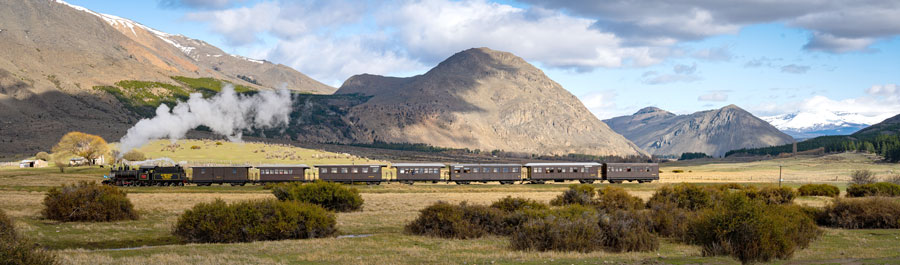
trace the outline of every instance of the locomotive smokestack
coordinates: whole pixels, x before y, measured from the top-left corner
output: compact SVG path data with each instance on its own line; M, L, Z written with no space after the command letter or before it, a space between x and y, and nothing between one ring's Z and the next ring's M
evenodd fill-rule
M168 138L173 141L183 138L189 130L194 129L202 125L211 129L214 133L225 136L232 141L240 141L244 130L271 128L288 125L292 102L291 94L284 88L277 91L263 91L251 96L238 95L231 84L227 84L219 94L205 100L200 93L192 93L187 102L179 102L175 107L170 109L167 105L163 104L157 108L155 117L141 120L127 131L126 135L120 139L120 157L132 149L139 147L152 140Z

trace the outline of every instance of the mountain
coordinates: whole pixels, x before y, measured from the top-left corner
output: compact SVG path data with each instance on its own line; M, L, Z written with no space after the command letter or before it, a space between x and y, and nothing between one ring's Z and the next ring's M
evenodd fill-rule
M66 132L76 130L97 134L109 139L120 137L137 116L124 108L115 98L97 89L98 86L112 86L123 80L136 80L169 84L179 84L171 77L212 78L254 89L263 89L283 87L310 93L331 93L334 89L318 82L288 67L231 55L205 43L182 36L161 32L124 18L95 12L60 1L36 0L0 1L0 124L0 156L45 151Z
M652 107L645 108L632 115L613 118L605 121L612 129L621 134L648 152L655 155L678 155L688 152L701 152L715 156L721 156L731 150L746 148L771 146L791 143L793 139L768 123L754 116L748 112L734 105L730 105L720 109L697 112L689 115L676 115L667 111Z
M359 95L370 97L367 101L349 109L347 114L353 125L364 131L358 141L421 143L443 147L489 150L501 149L505 151L538 154L579 154L627 156L647 154L628 140L612 131L608 126L591 114L582 102L531 64L513 54L484 48L473 48L455 54L424 74L406 78L388 77L365 74L351 77L337 90L336 95Z
M797 139L805 139L828 135L848 135L887 118L889 116L881 115L876 117L872 117L854 113L823 111L818 111L814 112L801 112L763 117L760 118L768 122L777 128Z
M900 135L900 115L896 115L881 122L870 126L858 131L851 135L860 138L873 138L878 135Z

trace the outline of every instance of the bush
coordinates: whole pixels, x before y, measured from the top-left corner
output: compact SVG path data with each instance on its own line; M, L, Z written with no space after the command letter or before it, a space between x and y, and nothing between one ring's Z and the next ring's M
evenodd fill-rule
M876 182L875 173L869 170L856 170L851 173L851 177L850 184L861 184L859 185L867 184L871 184Z
M603 245L603 235L598 224L599 221L596 215L590 215L585 217L575 218L563 218L550 215L552 216L532 220L526 223L519 229L512 233L510 237L510 244L513 249L520 250L553 251L568 251L589 252L602 249Z
M610 211L618 209L629 210L640 209L644 208L644 203L640 198L631 195L623 189L618 187L608 186L597 192L598 195L595 204L600 209Z
M594 205L594 196L596 193L595 189L592 185L586 184L573 184L562 194L552 200L551 200L550 204L554 206L559 206L571 204L590 205Z
M788 204L792 203L797 194L792 188L788 187L764 187L760 189L748 189L744 190L745 194L750 198L760 200L769 204Z
M126 153L121 157L124 159L130 161L142 161L147 160L145 154L135 150L130 150L130 151Z
M848 197L857 197L880 196L884 196L891 197L900 196L900 185L895 184L886 182L878 182L880 183L860 184L852 184L848 186L846 191Z
M684 173L684 170L672 170L672 173Z
M696 213L683 208L679 208L676 203L666 201L664 202L651 204L649 211L654 233L664 237L668 237L683 240L687 234L688 224L696 215Z
M835 197L839 196L840 192L839 188L835 186L826 184L806 184L799 187L798 191L801 196L820 196Z
M55 257L52 253L44 250L22 237L15 229L12 220L0 209L0 264L57 264Z
M35 159L40 160L46 161L50 161L51 160L51 156L46 152L41 151L43 152L39 152L35 155Z
M201 147L196 145L194 145L189 148L193 150L197 150L201 149Z
M898 175L892 175L886 178L885 181L886 182L895 184L900 185L900 174L896 174Z
M821 232L810 217L805 214L799 207L791 205L770 205L761 200L754 200L741 193L733 193L725 196L722 201L713 208L703 210L689 225L686 239L690 243L702 246L702 251L705 256L718 255L729 255L745 263L752 262L767 262L774 259L789 259L795 251L807 247Z
M504 212L496 208L477 205L469 205L464 202L458 205L454 205L444 202L438 202L420 211L419 216L405 227L405 231L410 234L431 236L445 238L454 238L465 239L482 237L488 234L502 234L511 230L504 227Z
M679 208L691 210L696 210L711 207L713 203L711 191L691 184L682 183L672 186L665 186L657 190L655 194L648 200L648 206L652 208L653 204L670 202L675 204Z
M218 198L215 202L198 204L180 216L176 225L174 234L185 242L218 243L246 242L266 240L298 239L327 237L333 235L336 231L335 226L336 222L334 214L317 205L308 203L288 201L280 201L272 199L247 201L228 204Z
M514 212L522 210L545 210L549 208L549 206L545 204L531 199L523 198L515 198L508 196L491 204L491 207L499 209L506 212Z
M866 198L838 199L831 204L826 206L821 218L820 223L826 226L852 229L875 228L900 228L900 201L891 198L879 197L869 197Z
M617 211L601 216L599 223L600 229L603 235L602 240L604 248L609 251L616 252L648 251L657 250L659 247L659 241L656 235L652 233L653 228L650 216L647 211L627 210L617 210Z
M312 203L319 205L327 209L340 212L347 212L361 210L363 204L363 200L356 188L347 188L341 184L321 181L307 184L297 183L286 183L275 186L272 190L273 194L280 200L284 201L289 200Z
M138 215L124 191L112 186L102 186L95 183L83 181L77 184L66 185L56 188L52 188L44 199L43 203L45 207L42 212L43 217L48 219L66 222L73 221L91 221L96 222L138 219Z

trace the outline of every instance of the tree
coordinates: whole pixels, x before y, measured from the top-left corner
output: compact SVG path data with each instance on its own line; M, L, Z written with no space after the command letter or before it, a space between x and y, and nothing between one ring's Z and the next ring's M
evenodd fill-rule
M110 151L106 141L101 136L72 131L63 136L57 145L52 148L53 153L68 154L82 157L86 159L88 163L93 164L95 159L96 159Z
M44 151L40 152L35 155L35 159L40 160L46 161L50 161L51 159L50 155L46 152L42 152Z
M129 161L142 161L147 159L145 155L144 154L140 152L135 150L131 150L123 155L122 158Z
M65 168L69 166L69 160L71 156L70 154L64 153L53 153L55 154L51 155L51 159L55 166L59 168L60 172L60 173L64 173Z

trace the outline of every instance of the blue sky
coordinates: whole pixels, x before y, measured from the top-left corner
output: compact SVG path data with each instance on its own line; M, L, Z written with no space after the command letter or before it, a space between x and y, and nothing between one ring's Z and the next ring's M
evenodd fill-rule
M489 1L485 0L357 1L299 1L203 0L121 1L71 0L67 2L130 19L163 31L203 40L232 53L288 65L327 84L338 86L349 76L362 73L402 76L421 74L455 52L468 48L484 46L517 54L545 71L549 76L578 97L601 119L628 114L647 106L655 106L681 114L735 104L761 116L803 112L854 112L875 120L900 112L900 2L875 0L866 2L789 0L783 1L683 1L645 0L634 6L634 1Z

